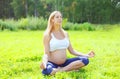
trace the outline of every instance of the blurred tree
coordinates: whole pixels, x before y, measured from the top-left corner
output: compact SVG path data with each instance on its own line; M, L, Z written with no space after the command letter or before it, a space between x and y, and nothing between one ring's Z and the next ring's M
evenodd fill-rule
M50 13L55 10L59 10L63 14L64 18L68 18L68 21L73 22L81 23L85 22L98 23L119 23L120 21L119 15L120 13L120 1L118 0L0 0L0 7L1 9L0 14L0 18L8 18L12 16L13 17L18 19L24 17L30 16L39 17L43 17L48 19Z
M10 18L14 17L13 9L12 8L10 4L12 1L13 0L0 0L0 10L1 8L0 13L0 18Z

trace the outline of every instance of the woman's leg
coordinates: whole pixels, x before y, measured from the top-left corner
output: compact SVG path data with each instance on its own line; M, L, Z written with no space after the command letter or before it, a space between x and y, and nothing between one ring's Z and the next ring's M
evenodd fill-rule
M84 65L81 61L77 60L78 61L73 61L73 62L66 66L61 68L60 71L67 71L76 70L84 66Z
M58 68L53 68L52 73L51 71L50 75L54 75L56 72L60 71L60 70L59 66Z
M48 63L47 66L48 67L41 72L45 75L52 75L56 73L56 72L63 71L67 71L76 70L88 64L89 62L88 58L86 57L77 57L75 58L71 58L66 61L63 65L62 64L60 69L58 66L58 65L52 63Z
M42 70L42 74L46 75L55 74L53 73L57 73L55 72L57 67L58 67L56 64L49 62L48 61L46 69L44 69Z
M60 71L67 71L76 70L88 64L89 62L88 58L86 57L75 57L77 58L72 58L67 60L64 65L63 63L63 66L65 66L61 68Z

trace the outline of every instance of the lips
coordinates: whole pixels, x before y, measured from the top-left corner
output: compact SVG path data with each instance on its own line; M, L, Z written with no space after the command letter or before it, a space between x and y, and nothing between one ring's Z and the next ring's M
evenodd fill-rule
M62 23L62 21L58 21L58 23Z

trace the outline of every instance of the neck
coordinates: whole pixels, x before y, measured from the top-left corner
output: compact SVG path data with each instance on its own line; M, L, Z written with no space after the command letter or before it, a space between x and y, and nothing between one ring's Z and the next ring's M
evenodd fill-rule
M53 31L60 31L61 30L61 26L59 25L54 25Z

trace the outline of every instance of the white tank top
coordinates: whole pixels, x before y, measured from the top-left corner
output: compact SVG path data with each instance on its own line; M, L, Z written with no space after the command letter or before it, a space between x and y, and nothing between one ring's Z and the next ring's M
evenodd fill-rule
M69 45L69 41L67 37L63 38L65 39L60 40L56 38L53 34L54 33L51 33L52 39L51 37L50 44L50 51L54 51L58 49L67 49Z

